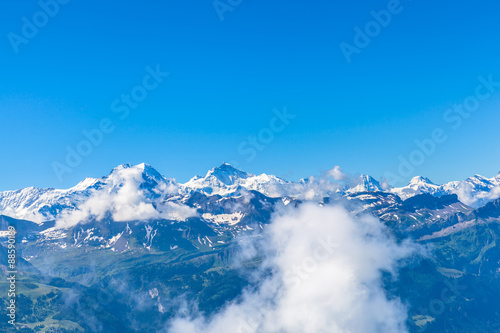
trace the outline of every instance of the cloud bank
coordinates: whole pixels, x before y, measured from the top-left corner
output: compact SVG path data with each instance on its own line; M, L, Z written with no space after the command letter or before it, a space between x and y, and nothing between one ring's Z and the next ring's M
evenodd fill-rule
M201 314L180 315L170 322L165 331L179 333L224 332L247 333L286 333L388 332L405 332L406 309L399 299L389 297L383 289L382 272L390 272L394 277L402 261L419 251L415 245L409 242L398 243L390 236L381 222L372 217L355 218L341 207L322 207L312 204L306 204L297 209L289 208L275 215L272 222L259 240L242 247L241 258L249 258L258 253L264 257L261 266L252 277L250 286L246 288L239 299L228 304L213 316L207 317Z

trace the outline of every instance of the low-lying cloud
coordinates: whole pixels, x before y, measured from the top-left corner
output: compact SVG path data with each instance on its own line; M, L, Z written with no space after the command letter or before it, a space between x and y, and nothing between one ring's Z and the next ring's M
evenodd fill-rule
M464 183L459 185L454 191L457 195L460 201L471 207L477 208L482 206L489 202L499 198L500 196L500 186L493 187L490 191L477 192L470 184Z
M405 332L406 308L399 299L388 296L383 286L382 275L386 271L395 277L402 261L418 252L417 246L410 242L397 243L388 233L383 224L374 217L354 217L341 207L323 207L310 203L297 208L287 208L275 215L270 225L265 229L262 237L254 237L257 241L242 247L241 258L253 257L257 252L263 259L261 266L252 277L250 286L245 289L241 297L225 306L217 313L209 317L199 313L180 315L170 322L165 331L179 333L207 333L224 332L247 333L286 333L387 332Z

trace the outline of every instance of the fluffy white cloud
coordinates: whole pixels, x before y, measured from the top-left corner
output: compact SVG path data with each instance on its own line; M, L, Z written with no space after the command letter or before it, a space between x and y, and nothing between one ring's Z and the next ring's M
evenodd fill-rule
M307 204L298 209L289 208L274 217L260 241L248 244L248 240L242 248L242 258L249 258L258 253L264 256L263 264L255 275L252 286L246 289L241 298L222 308L220 312L209 318L199 315L178 317L170 323L167 331L178 333L224 332L247 333L272 333L285 332L289 333L384 332L405 332L406 309L399 300L389 298L383 289L381 276L384 271L395 274L401 261L415 253L416 247L408 242L399 244L386 233L386 228L374 217L353 218L345 209L338 207L319 207L313 204Z
M469 206L477 208L487 203L500 197L500 186L493 187L488 191L478 191L474 189L471 185L466 183L461 183L453 192L457 194L459 200Z
M340 166L335 166L335 167L331 169L326 171L326 175L329 177L333 178L335 180L340 181L347 180L349 177L345 174L343 172Z
M151 191L157 194L156 199L145 194L145 190L141 189L140 186L143 182L142 175L143 170L139 168L123 168L115 171L111 177L108 177L106 185L94 191L88 199L78 206L76 210L68 210L61 213L56 222L56 227L69 227L93 218L100 220L109 215L114 221L121 222L136 220L147 220L155 218L164 218L169 219L184 220L189 217L196 215L196 210L185 205L171 202L164 202L163 195L175 193L172 184L161 183Z

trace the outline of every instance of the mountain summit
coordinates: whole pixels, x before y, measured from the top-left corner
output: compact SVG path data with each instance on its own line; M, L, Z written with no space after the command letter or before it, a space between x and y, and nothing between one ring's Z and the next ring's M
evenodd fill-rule
M349 193L368 192L376 192L383 191L383 190L379 182L377 181L372 177L368 175L360 175L355 182L355 186L350 188L345 192Z
M409 185L427 185L427 184L431 185L435 185L432 181L425 177L421 176L415 176L410 180Z
M242 179L246 179L251 176L254 176L242 171L235 168L229 164L224 162L223 164L210 170L204 178L207 179L213 177L220 181L222 183L226 185L233 185Z
M186 192L199 191L211 195L218 195L225 196L240 193L241 190L254 190L273 197L281 196L285 195L285 189L289 183L282 179L273 175L262 174L260 175L253 175L235 168L231 165L227 163L223 164L208 171L205 177L196 176L183 185Z

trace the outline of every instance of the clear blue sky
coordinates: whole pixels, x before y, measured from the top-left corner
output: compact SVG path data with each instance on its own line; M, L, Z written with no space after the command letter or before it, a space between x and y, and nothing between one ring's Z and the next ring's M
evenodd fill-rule
M400 2L399 12L391 15L391 21L347 62L339 46L343 42L354 45L355 27L363 29L373 18L370 12L388 8L388 1L325 1L243 0L220 18L211 1L92 1L70 0L45 22L36 1L1 1L0 10L0 191L28 186L68 188L87 176L101 177L118 164L147 162L167 176L183 181L225 161L238 161L240 168L253 173L269 172L296 180L339 165L349 173L368 173L378 179L389 171L397 174L398 156L408 157L417 147L413 140L429 138L434 128L442 128L448 138L413 171L439 183L464 178L475 173L493 177L500 169L499 125L500 121L500 88L455 129L442 118L447 108L475 94L479 74L500 81L499 2L482 0L471 2L417 0ZM81 131L98 128L101 120L106 118L113 122L114 131L104 134L102 142L58 180L52 162L65 163L67 146L74 148L86 138ZM122 113L113 113L112 103L143 83L147 66L154 67L170 74L121 120ZM11 32L23 39L23 17L40 25L36 34L24 27L28 37L13 46ZM260 133L267 141L254 157L249 149L248 136ZM295 116L284 129L274 118L273 110L285 108ZM270 141L266 135L271 122L279 130ZM402 177L404 184L412 175Z

